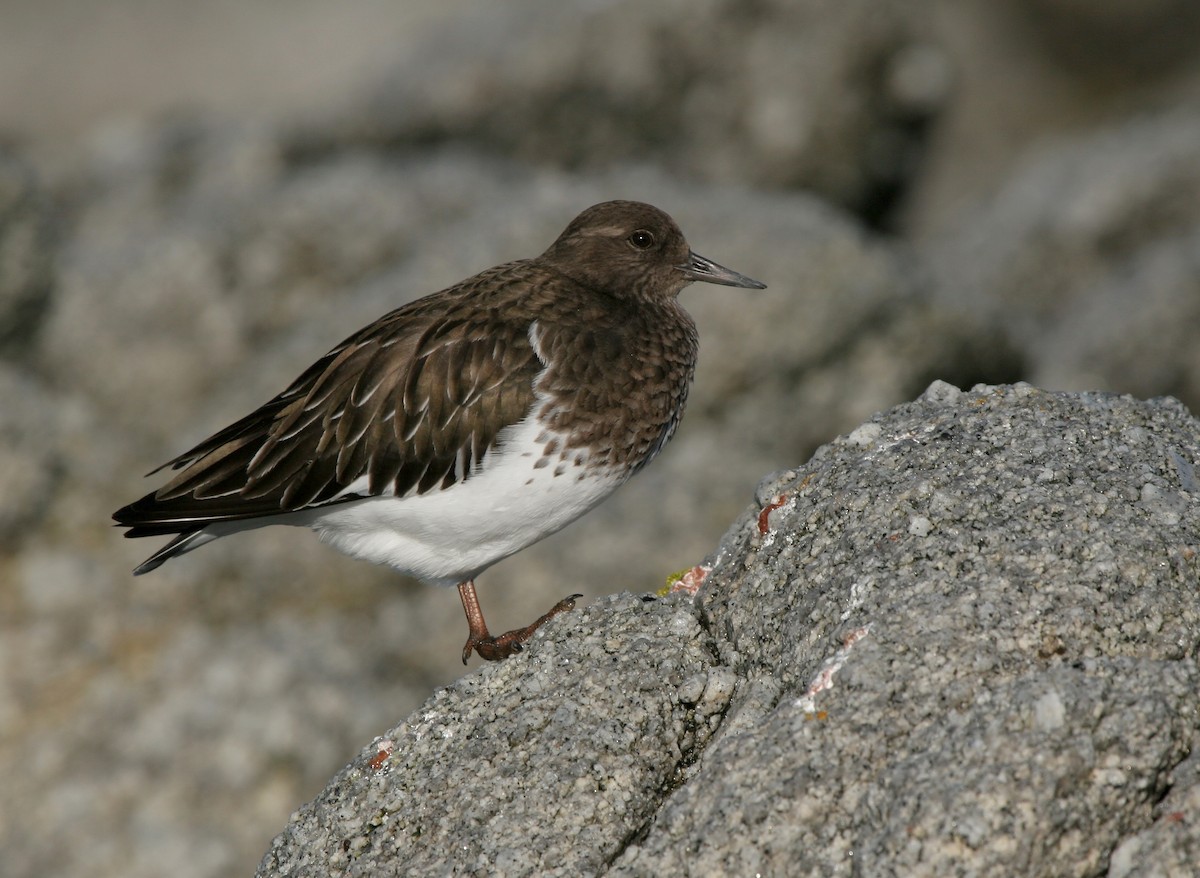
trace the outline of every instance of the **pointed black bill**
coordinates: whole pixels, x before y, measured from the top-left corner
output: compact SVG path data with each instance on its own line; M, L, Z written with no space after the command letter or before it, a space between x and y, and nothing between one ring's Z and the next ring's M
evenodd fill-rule
M766 284L750 278L714 262L691 251L686 263L677 267L690 280L744 288L765 289Z

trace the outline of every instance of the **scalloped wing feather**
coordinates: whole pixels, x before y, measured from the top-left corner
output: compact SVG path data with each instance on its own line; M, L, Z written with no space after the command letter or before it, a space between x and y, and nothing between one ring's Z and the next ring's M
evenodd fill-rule
M427 308L402 309L331 351L274 400L167 464L181 470L167 485L119 511L118 522L131 526L197 528L209 523L278 514L368 495L404 495L449 487L478 469L501 429L527 416L534 402L534 383L543 366L529 342L527 327L518 320L506 325L498 335L495 323L449 318L434 323Z

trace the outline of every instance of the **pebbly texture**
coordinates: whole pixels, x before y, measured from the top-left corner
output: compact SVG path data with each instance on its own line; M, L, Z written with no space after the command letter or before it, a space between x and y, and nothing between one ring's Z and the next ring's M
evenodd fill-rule
M1200 740L1200 424L1174 400L1046 393L1026 385L959 390L938 381L916 402L885 413L822 448L806 466L770 477L711 559L713 568L693 605L680 595L650 604L626 595L554 621L519 658L460 681L369 747L278 836L259 869L259 876L435 874L777 875L950 874L1093 875L1178 874L1200 843L1190 812L1198 790L1194 751Z
M537 659L492 666L437 693L406 721L372 744L330 785L330 797L281 841L260 870L266 874L372 874L390 860L408 874L439 874L452 863L465 873L578 875L599 872L624 839L636 833L652 815L663 790L674 786L716 725L732 691L732 679L712 671L713 647L687 600L660 601L623 594L574 615L570 627L575 637L538 650Z

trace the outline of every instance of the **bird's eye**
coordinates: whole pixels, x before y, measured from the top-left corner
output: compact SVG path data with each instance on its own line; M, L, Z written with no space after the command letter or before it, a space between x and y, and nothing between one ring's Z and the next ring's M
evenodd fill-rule
M629 243L636 248L640 250L645 250L650 248L655 244L655 239L652 233L646 230L635 230L628 238Z

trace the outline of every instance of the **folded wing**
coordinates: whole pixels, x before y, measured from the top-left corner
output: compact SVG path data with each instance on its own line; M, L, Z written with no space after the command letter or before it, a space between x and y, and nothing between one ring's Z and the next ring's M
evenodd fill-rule
M195 532L209 524L272 516L370 496L404 496L445 489L477 471L503 428L524 418L533 405L533 381L543 367L529 341L528 327L516 322L503 327L468 316L478 309L453 309L434 320L435 309L420 303L399 310L344 342L308 369L286 391L253 412L163 466L179 471L166 485L113 514L130 537Z

